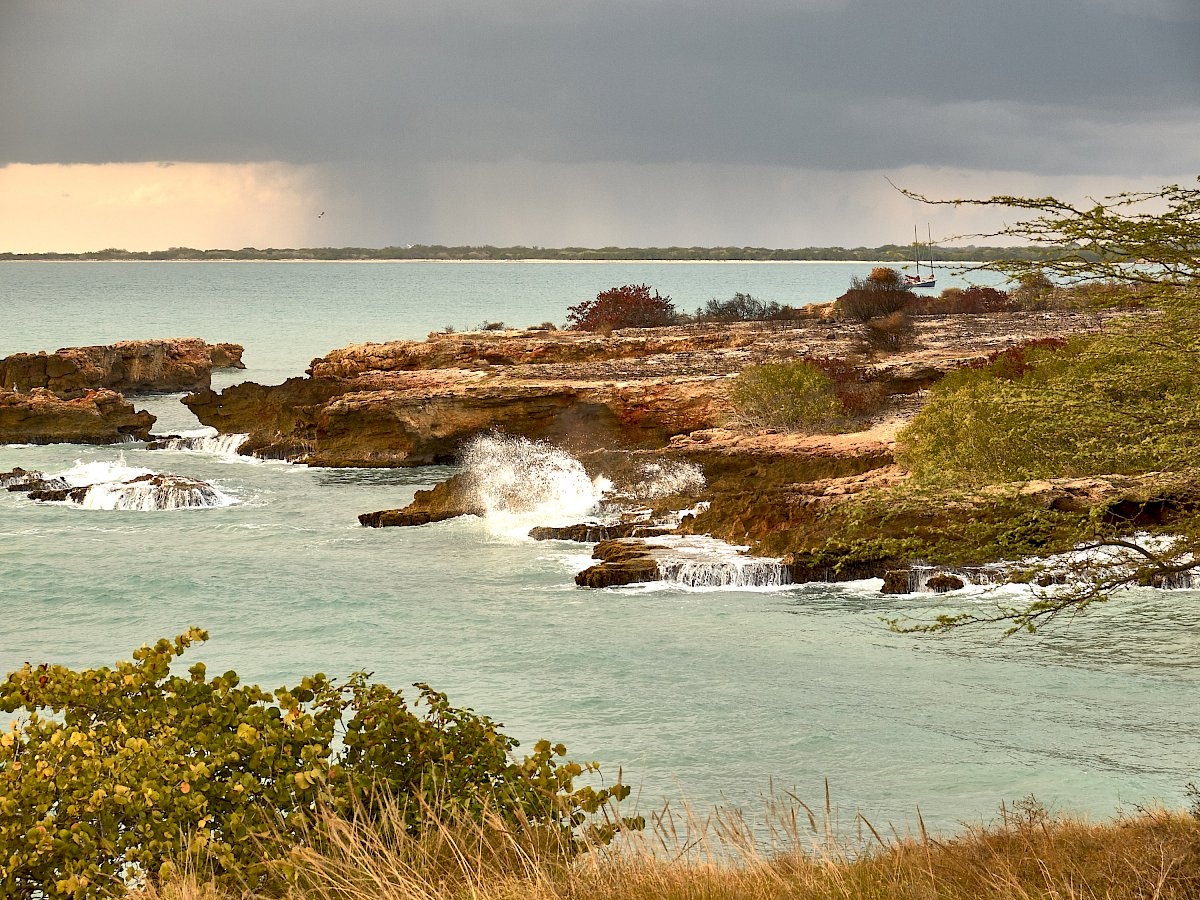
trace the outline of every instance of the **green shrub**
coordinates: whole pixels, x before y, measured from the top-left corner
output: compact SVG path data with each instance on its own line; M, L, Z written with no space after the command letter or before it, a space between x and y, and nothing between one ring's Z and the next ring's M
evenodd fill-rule
M1074 338L1064 345L1024 348L1003 354L987 366L953 372L933 389L928 402L898 438L898 459L918 476L986 482L1035 478L1182 470L1200 464L1200 371L1195 362L1200 343L1200 328L1194 316L1168 322L1130 326L1110 335Z
M836 382L814 363L803 361L785 363L765 364L748 368L738 375L731 389L730 397L739 414L747 421L758 426L790 430L805 430L834 424L844 416L845 410L837 395Z
M320 807L369 813L389 798L400 798L408 831L420 834L430 797L459 817L487 815L540 828L574 846L575 832L589 814L629 793L621 784L601 790L574 786L574 778L596 767L558 761L567 748L539 741L533 754L519 761L509 755L517 743L487 717L450 706L445 696L421 684L415 709L398 693L356 674L340 687L320 673L273 692L241 684L234 671L209 679L201 662L182 675L171 674L171 661L208 634L195 628L173 640L145 646L114 667L76 671L57 665L23 666L0 687L0 710L26 712L0 740L0 897L77 897L122 896L127 880L155 880L171 875L179 861L189 859L222 881L234 878L251 886L263 883L312 825Z

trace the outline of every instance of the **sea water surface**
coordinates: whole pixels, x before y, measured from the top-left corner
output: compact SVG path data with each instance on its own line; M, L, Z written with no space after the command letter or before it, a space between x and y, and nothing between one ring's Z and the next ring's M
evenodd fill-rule
M1136 590L1043 633L1006 638L986 629L923 637L891 633L882 618L930 613L939 601L931 596L888 597L875 583L707 590L662 584L597 591L575 589L571 576L590 562L585 545L523 540L511 522L463 519L409 529L361 529L358 513L402 505L452 471L445 468L378 470L316 469L210 451L154 451L128 446L0 446L0 472L18 465L59 474L91 463L93 470L147 469L209 480L235 502L218 508L159 511L91 510L0 492L0 672L27 661L109 666L143 643L199 624L213 637L190 655L273 687L318 670L341 677L362 668L395 688L422 680L495 719L527 744L542 736L564 741L575 758L599 760L633 784L643 812L671 797L705 808L726 801L756 812L770 784L820 802L826 777L844 819L861 810L872 822L911 825L918 806L928 826L992 819L1001 803L1033 794L1053 808L1105 816L1133 804L1180 803L1200 748L1200 593ZM245 344L247 371L217 375L217 387L245 379L270 382L301 373L310 359L349 342L423 337L428 331L498 321L521 325L565 319L566 307L616 284L648 282L687 310L738 291L793 304L831 299L870 264L140 263L7 263L0 265L0 354L133 338L187 336ZM198 428L175 394L139 402L160 417L159 433ZM945 600L966 605L1019 600L1014 587ZM581 498L563 489L544 498L565 512Z

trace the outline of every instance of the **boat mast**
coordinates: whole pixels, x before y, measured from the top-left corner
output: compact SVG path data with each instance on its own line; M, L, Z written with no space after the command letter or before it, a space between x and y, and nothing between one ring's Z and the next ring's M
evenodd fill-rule
M931 280L935 277L933 262L931 228L929 223L927 221L927 233L928 241L927 248L929 257L930 275Z

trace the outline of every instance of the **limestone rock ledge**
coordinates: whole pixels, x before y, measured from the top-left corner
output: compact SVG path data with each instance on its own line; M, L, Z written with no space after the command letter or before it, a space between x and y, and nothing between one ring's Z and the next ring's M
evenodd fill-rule
M110 345L64 348L52 353L19 353L0 359L0 389L14 389L24 393L42 387L62 397L81 397L89 390L106 389L123 393L164 393L199 390L210 387L213 368L246 368L241 360L242 345L228 343L210 344L198 338L121 341Z
M728 395L729 379L750 365L813 356L861 360L866 377L887 397L911 397L960 365L1029 340L1090 330L1102 325L1102 316L1070 313L1006 314L920 318L915 349L883 360L862 360L857 328L816 317L786 323L740 323L616 331L608 336L576 332L519 331L429 335L428 340L369 343L337 349L311 363L307 375L272 387L245 382L218 393L202 389L184 399L201 422L223 433L249 433L241 452L326 466L408 466L453 462L465 441L493 429L535 440L547 440L577 454L602 449L644 450L665 448L673 438L726 425L735 417Z
M27 393L0 390L0 443L26 443L39 444L65 442L72 443L105 444L147 439L156 418L148 412L137 411L116 392L109 390L91 390L78 398L64 399L44 388L36 388Z

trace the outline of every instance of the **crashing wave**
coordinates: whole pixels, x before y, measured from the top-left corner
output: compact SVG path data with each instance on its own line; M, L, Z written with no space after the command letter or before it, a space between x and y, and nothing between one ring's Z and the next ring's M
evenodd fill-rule
M612 484L604 477L590 478L581 462L568 453L544 442L495 434L476 438L465 450L462 457L466 489L476 507L482 511L485 525L492 534L523 539L534 525L566 524L594 514Z

